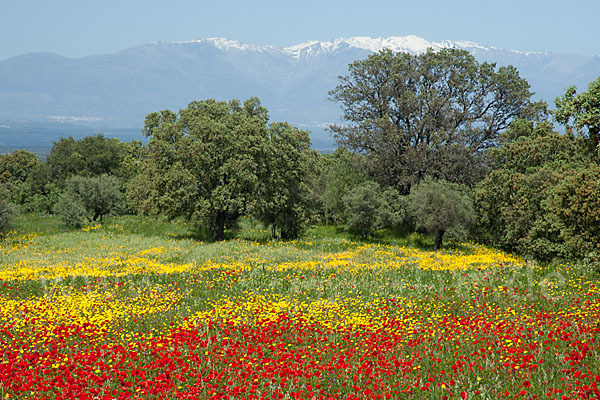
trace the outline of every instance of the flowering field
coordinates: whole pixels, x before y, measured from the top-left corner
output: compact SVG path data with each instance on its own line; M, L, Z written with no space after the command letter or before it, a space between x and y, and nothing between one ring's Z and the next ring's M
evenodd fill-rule
M388 245L356 243L340 237L323 237L287 243L238 240L204 244L177 234L145 235L129 228L146 222L119 218L102 227L93 227L78 231L13 232L0 243L0 395L4 398L33 399L203 399L207 398L290 399L489 399L493 398L600 399L600 291L597 273L584 266L560 265L546 268L475 244L465 244L436 253L392 243Z

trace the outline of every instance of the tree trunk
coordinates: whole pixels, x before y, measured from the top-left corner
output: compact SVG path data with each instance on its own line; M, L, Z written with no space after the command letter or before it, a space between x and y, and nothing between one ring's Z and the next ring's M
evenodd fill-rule
M213 230L213 237L215 241L223 241L224 239L225 212L221 211L217 211L215 218L215 220Z
M445 232L444 230L438 230L437 232L436 230L436 235L434 247L434 250L438 250L441 249L442 245L442 239Z

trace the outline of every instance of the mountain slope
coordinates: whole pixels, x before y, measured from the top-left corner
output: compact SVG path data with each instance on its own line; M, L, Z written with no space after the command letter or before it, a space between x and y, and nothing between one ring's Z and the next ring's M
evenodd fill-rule
M600 75L600 57L533 52L527 53L486 47L470 42L430 42L415 36L384 38L359 37L323 42L314 41L283 48L247 44L220 38L203 39L186 42L158 42L135 47L111 54L72 59L49 53L34 53L0 61L0 126L11 126L10 121L73 121L81 125L108 132L117 128L140 129L147 113L166 108L177 110L192 100L210 98L223 99L259 97L270 112L272 120L285 120L318 132L329 123L339 121L341 114L338 106L328 100L328 91L337 86L338 76L346 74L348 64L383 48L414 53L424 52L429 47L436 49L455 47L468 50L479 60L514 65L530 83L537 98L542 98L550 103L563 92L565 87L573 84L585 89L588 83ZM2 141L7 137L0 130L0 145L10 145Z

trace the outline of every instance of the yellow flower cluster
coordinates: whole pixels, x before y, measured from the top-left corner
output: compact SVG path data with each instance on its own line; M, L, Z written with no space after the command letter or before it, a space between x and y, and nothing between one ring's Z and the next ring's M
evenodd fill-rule
M200 263L191 262L185 263L162 262L158 257L181 249L177 247L155 247L143 250L134 255L117 253L109 257L96 258L86 257L77 262L64 261L49 265L45 259L26 259L8 264L0 264L0 278L5 280L46 279L55 279L80 276L91 276L100 277L155 273L174 274L172 273L195 272L219 269L226 270L249 271L258 266L275 271L329 269L351 272L359 272L363 270L401 270L407 268L429 270L456 270L485 269L496 266L524 266L526 261L513 256L483 247L473 247L470 253L449 252L429 252L416 249L369 244L357 247L351 250L329 254L325 253L307 260L277 262L270 259L256 256L244 257L239 260L233 259L227 263L210 260Z
M283 317L292 321L310 324L316 323L329 329L377 331L383 330L400 333L410 340L413 333L423 335L421 330L424 326L438 327L428 333L432 337L441 337L447 334L444 329L448 322L463 313L468 320L490 321L491 326L501 326L508 321L517 322L523 326L537 329L538 320L532 315L531 308L518 305L501 308L492 300L483 299L475 303L467 299L458 298L452 301L431 301L425 298L400 298L388 299L377 297L371 301L367 301L358 296L354 298L342 298L305 300L273 293L262 293L248 290L240 296L226 297L210 302L207 311L197 312L181 325L186 328L211 321L220 320L228 321L234 324L255 324L278 320ZM559 321L579 322L591 325L598 325L597 315L600 315L600 302L593 302L584 307L577 303L572 304L568 309L546 313L551 329ZM581 294L590 296L600 294L592 282ZM460 341L460 332L454 332L455 338ZM576 288L569 286L564 289L573 292ZM503 288L492 289L502 292Z
M5 240L0 240L0 255L2 254L7 255L14 252L25 249L29 246L32 241L40 235L34 233L22 234L18 234L14 230L6 235L7 239Z
M395 247L383 245L369 244L347 251L324 255L318 260L302 262L291 262L283 263L273 266L276 270L300 269L311 270L315 268L332 268L354 270L369 269L400 270L406 268L415 268L427 270L455 270L484 269L496 266L521 266L527 264L524 260L486 247L471 245L471 252L467 253L457 252L433 252L403 247Z
M227 297L209 303L209 311L197 312L183 326L188 326L207 321L220 319L230 321L235 324L248 323L253 324L266 321L276 321L283 315L287 316L293 320L311 323L316 322L329 328L352 327L364 327L376 329L381 328L390 315L374 313L384 303L383 299L370 302L363 301L359 298L345 298L306 300L302 301L292 297L275 294L265 294L253 292L244 292L243 296Z
M100 229L101 225L97 224L99 225L89 225L83 228L82 227L82 231L87 232L96 230Z
M48 282L45 295L19 300L5 296L0 296L0 326L10 326L14 329L21 332L34 332L42 328L52 336L59 333L52 333L55 328L62 326L83 326L88 323L107 332L120 333L118 325L134 319L146 317L150 315L164 313L176 307L183 297L183 293L174 287L157 285L146 291L130 286L121 285L126 289L104 287L81 291L71 290L68 286L58 285L54 282Z

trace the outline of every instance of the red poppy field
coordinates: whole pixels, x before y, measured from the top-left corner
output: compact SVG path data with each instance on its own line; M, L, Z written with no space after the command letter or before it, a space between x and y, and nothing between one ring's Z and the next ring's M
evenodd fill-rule
M135 235L114 227L77 232L36 234L12 233L0 246L0 352L0 394L5 399L491 399L600 399L600 292L595 271L587 266L558 265L543 267L482 246L465 244L436 253L392 243L385 245L356 243L340 238L282 243L242 241L205 244L189 240Z

